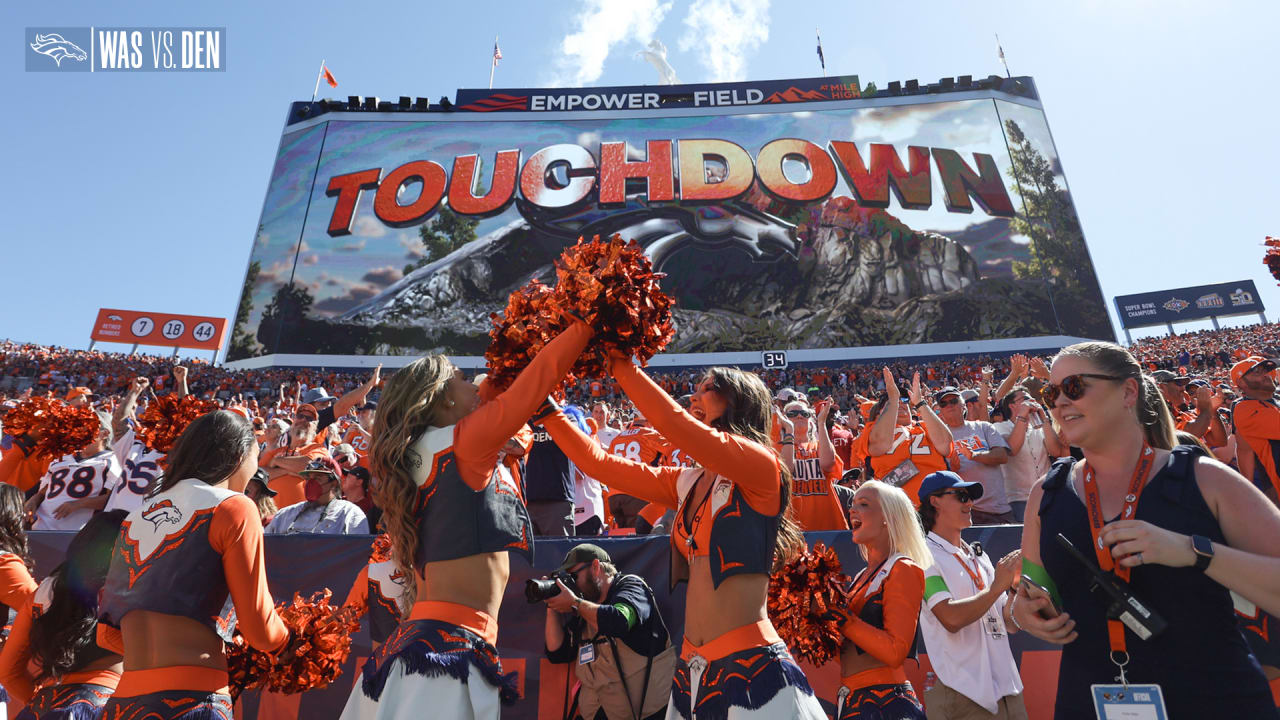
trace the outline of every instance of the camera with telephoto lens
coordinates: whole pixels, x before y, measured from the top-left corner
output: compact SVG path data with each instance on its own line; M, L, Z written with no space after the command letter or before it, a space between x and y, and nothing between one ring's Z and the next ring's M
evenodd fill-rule
M1167 623L1163 618L1134 595L1127 584L1110 572L1103 571L1096 565L1088 561L1064 535L1059 533L1056 538L1062 547L1090 572L1093 581L1090 591L1101 592L1109 602L1107 617L1121 622L1140 639L1149 640L1163 632L1167 627Z
M540 579L534 578L526 581L525 590L526 598L529 604L534 604L558 595L562 591L556 583L557 579L576 596L581 594L577 587L575 577L570 573L563 571L556 571L546 579Z

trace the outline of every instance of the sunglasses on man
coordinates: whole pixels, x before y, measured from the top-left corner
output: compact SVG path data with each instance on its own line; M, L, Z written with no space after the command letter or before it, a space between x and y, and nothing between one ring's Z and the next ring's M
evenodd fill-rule
M971 502L975 499L970 491L966 489L950 489L939 492L938 495L948 495L953 496L962 503Z
M942 399L938 401L938 407L948 407L954 405L960 404L961 401L959 397L954 396L950 396L950 397Z
M811 417L813 413L811 411L802 409L796 409L794 410L786 411L785 415L790 418L805 417Z
M1047 383L1041 389L1041 398L1047 406L1052 407L1060 395L1064 395L1071 400L1079 400L1085 393L1088 387L1085 382L1085 378L1118 381L1123 381L1127 377L1092 373L1081 373L1066 377L1059 384Z

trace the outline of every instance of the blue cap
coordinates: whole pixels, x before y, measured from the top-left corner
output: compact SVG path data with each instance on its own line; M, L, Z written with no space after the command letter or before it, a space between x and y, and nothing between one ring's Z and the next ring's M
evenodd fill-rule
M954 488L970 489L971 494L974 499L980 498L985 490L980 482L966 482L957 473L950 471L937 471L926 476L921 483L917 494L922 503L927 497L943 490Z

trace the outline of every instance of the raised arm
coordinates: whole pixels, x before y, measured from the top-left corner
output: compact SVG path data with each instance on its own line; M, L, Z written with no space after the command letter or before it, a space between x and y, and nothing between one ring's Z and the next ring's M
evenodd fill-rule
M342 418L355 406L364 402L371 391L380 381L381 364L379 364L366 382L354 389L346 393L334 403L335 418Z
M263 548L263 531L258 513L252 501L241 494L224 500L216 509L210 528L211 546L221 554L223 569L236 612L239 628L250 645L264 652L275 651L287 641L288 631L275 609L267 584Z
M843 634L858 647L891 668L898 667L903 664L915 638L924 589L924 573L918 566L900 560L890 572L883 585L883 629L876 627L859 617L850 617L841 628Z
M611 363L611 373L634 404L664 437L697 459L703 467L733 480L744 492L777 496L779 492L779 462L777 454L770 448L759 443L714 429L689 415L664 391L628 359L616 358Z
M455 435L455 453L465 480L468 473L481 473L487 483L491 460L530 418L554 387L561 382L592 336L591 328L580 322L575 322L542 349L528 366L520 372L509 388L465 417L458 423Z
M815 418L818 439L817 441L820 467L824 475L829 473L836 460L835 450L831 440L826 421L834 406L833 400L829 397L820 403Z
M683 467L655 467L606 453L597 442L583 433L558 410L541 421L543 425L558 447L587 475L616 490L674 509L678 507L679 501L676 484Z
M118 404L113 413L112 424L114 437L119 438L125 434L129 428L128 421L135 411L139 396L150 385L150 381L144 376L139 376L131 382L122 402Z

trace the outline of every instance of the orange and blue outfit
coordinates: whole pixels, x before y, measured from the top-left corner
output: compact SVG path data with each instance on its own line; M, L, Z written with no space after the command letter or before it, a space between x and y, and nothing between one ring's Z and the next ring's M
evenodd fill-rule
M189 618L203 624L226 641L236 625L252 647L269 653L287 642L288 631L275 610L267 585L263 551L263 530L255 504L243 494L194 479L186 479L151 497L123 521L99 604L98 644L128 657L118 626L131 611L142 610ZM230 720L232 716L226 670L202 666L173 666L124 671L113 698L107 703L103 717L113 720L144 718L151 720ZM222 616L230 596L236 617Z
M453 426L428 428L412 445L420 463L410 472L419 489L414 509L417 519L419 544L415 551L414 566L422 576L430 563L505 551L514 552L532 562L533 532L521 490L501 458L501 450L542 404L551 390L560 383L592 335L588 326L577 322L548 344L503 393L484 403ZM496 649L497 620L483 611L455 603L420 600L415 603L408 619L399 624L363 666L361 684L354 690L341 716L344 720L371 718L381 715L379 704L387 704L393 714L431 694L444 703L448 688L431 689L429 679L448 678L465 687L473 714L498 717L494 693L502 704L513 704L517 697L514 675L504 676Z
M853 581L851 601L848 610L851 615L841 628L842 633L852 644L854 653L870 655L884 665L843 677L837 720L924 720L924 712L902 667L914 646L924 590L924 570L904 555L893 555L875 569L864 568Z
M83 666L115 653L98 648L80 652L78 667L37 691L36 680L29 673L28 668L32 658L30 651L30 635L33 622L45 612L52 600L54 577L45 579L18 612L8 639L0 656L0 681L14 700L26 705L17 716L17 720L92 720L101 716L102 709L116 688L120 675L112 670L84 670Z
M947 458L953 447L933 448L925 428L921 423L914 423L908 426L899 426L894 429L892 443L888 452L882 455L870 455L870 465L875 478L901 488L918 508L919 504L917 492L924 477L933 472L949 469ZM869 442L870 430L864 430Z
M777 533L785 504L779 457L770 447L708 427L684 412L664 391L629 361L612 362L612 375L633 402L665 437L697 458L702 468L654 467L605 453L598 444L577 430L563 414L555 413L546 418L545 427L565 453L590 476L606 479L618 489L678 512L671 536L672 583L687 579L691 560L706 556L714 588L727 578L739 574L769 574L773 562ZM674 674L668 718L709 720L749 714L770 718L825 718L805 676L767 619L732 630L700 646L695 646L686 638ZM702 500L690 496L705 472L714 478Z
M383 644L400 623L401 613L399 602L406 589L404 577L393 560L373 557L358 575L344 605L365 605L368 619L371 638L375 645Z

